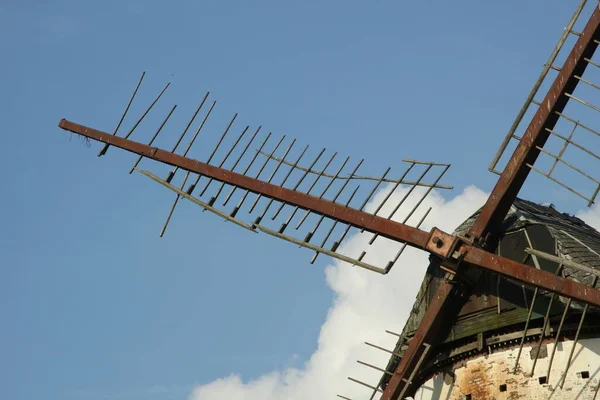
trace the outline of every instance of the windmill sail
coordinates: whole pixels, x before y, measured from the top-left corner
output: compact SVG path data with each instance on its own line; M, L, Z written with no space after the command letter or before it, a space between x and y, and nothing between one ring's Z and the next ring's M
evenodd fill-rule
M461 359L485 352L487 346L509 343L516 359L512 373L517 374L527 340L538 334L540 343L552 335L556 344L566 333L573 334L573 350L579 341L600 304L600 291L596 288L600 267L585 257L600 253L591 230L569 217L554 215L563 225L545 219L554 213L516 197L532 171L554 181L593 205L600 187L597 165L600 133L594 126L594 113L600 112L600 104L593 99L600 87L592 74L600 72L600 61L593 58L600 41L600 10L596 5L585 25L576 30L586 7L583 1L489 168L501 176L487 202L462 228L451 234L435 228L428 232L420 228L431 210L426 199L435 190L452 189L442 180L451 165L407 159L375 176L363 172L363 160L353 160L326 149L314 150L296 139L265 132L264 128L240 125L237 113L217 127L213 124L215 103L207 92L180 133L172 134L171 119L177 107L168 107L155 130L141 132L140 126L160 105L160 100L171 84L166 84L123 136L119 132L146 75L141 76L115 129L110 133L63 119L59 124L62 129L103 144L98 156L110 156L112 146L135 154L129 173L140 173L173 193L173 202L165 210L165 220L159 235L165 235L181 201L188 201L251 234L262 233L308 249L311 264L322 254L380 274L389 274L408 245L431 254L427 281L414 312L395 349L378 348L393 355L385 368L360 360L361 365L384 373L378 385L350 377L353 382L368 388L385 400L413 395L428 378L439 375L444 368L454 368ZM473 313L502 311L503 301L513 301L510 318L499 323L492 314L493 328L469 320ZM368 246L352 254L344 244L355 235L369 235ZM394 255L382 262L370 246L376 241L387 241ZM562 366L564 374L560 384L564 386L574 361L572 353ZM164 138L169 132L172 145L164 148L153 146L158 137ZM523 221L546 227L531 238L530 227L517 224ZM460 337L449 337L448 329L464 324ZM448 391L453 396L475 399L474 394ZM192 157L198 147L206 151L206 155ZM538 245L538 241L556 244L556 248ZM587 183L587 192L572 184ZM566 44L572 36L576 41L571 49ZM573 180L564 174L573 173L582 179ZM499 391L506 391L508 383L500 383ZM561 144L554 149L555 138ZM469 375L463 371L460 380Z
M547 138L544 143L536 144L536 149L541 153L536 163L526 165L533 171L586 201L589 208L595 203L600 189L600 129L597 122L600 117L600 58L595 51L599 40L594 38L586 48L580 64L571 76L570 82L559 92L555 93L561 100L559 105L552 109L548 122L543 128L543 133ZM580 38L590 15L599 6L594 2L582 1L564 30L558 42L501 144L490 165L489 170L500 175L510 156L510 150L514 150L522 140L530 122L540 107L547 107L543 95L565 67L568 69L569 54L575 41Z

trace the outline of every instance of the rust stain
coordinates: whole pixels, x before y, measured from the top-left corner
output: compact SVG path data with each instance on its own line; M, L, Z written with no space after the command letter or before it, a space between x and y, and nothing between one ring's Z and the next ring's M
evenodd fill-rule
M521 373L515 375L510 372L510 363L505 360L499 360L491 361L486 357L468 362L466 366L456 371L456 381L450 397L452 399L466 399L470 395L470 400L492 400L509 399L513 400L529 398L529 379Z
M526 399L537 400L591 400L595 398L596 390L600 382L600 377L590 373L592 366L597 364L600 339L593 339L587 352L580 355L579 361L572 366L573 371L565 383L564 387L560 386L558 377L553 377L549 383L539 378L546 378L542 372L530 377L531 360L522 359L523 368L519 368L513 373L517 352L515 348L499 353L494 353L464 362L453 369L454 382L444 382L447 390L442 390L440 399L449 400L522 400ZM538 368L544 368L546 361L539 359Z

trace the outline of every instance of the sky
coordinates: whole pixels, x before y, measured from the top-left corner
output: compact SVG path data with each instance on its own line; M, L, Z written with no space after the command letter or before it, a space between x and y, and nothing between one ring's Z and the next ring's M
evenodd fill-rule
M227 118L238 111L241 123L297 138L303 144L315 144L368 163L367 171L382 171L406 158L452 163L443 183L455 186L452 192L434 192L426 202L435 208L424 229L436 225L449 231L483 204L496 179L487 166L578 2L559 0L364 2L355 1L299 2L255 1L62 1L4 0L0 2L0 113L3 117L0 165L4 173L0 206L0 273L0 385L3 397L17 400L35 398L101 400L173 399L209 400L230 397L245 399L320 398L363 392L345 378L350 374L374 383L378 377L355 363L357 357L381 366L387 357L363 346L365 340L391 347L395 340L383 330L401 330L428 261L424 255L410 250L389 276L381 277L321 257L310 266L310 253L264 235L250 235L187 203L178 208L164 238L158 236L174 194L139 174L127 175L133 157L115 149L99 159L97 142L90 148L56 126L62 117L111 132L141 72L146 71L145 85L130 113L138 116L166 82L172 81L159 110L132 137L161 120L172 104L178 104L178 126L182 125L208 90L218 102L218 117ZM598 228L600 211L545 180L536 178L527 183L520 196L535 201L552 202L561 210L579 215ZM344 245L359 252L366 239L356 235ZM389 250L381 244L374 253L383 260ZM385 186L369 207L385 195Z

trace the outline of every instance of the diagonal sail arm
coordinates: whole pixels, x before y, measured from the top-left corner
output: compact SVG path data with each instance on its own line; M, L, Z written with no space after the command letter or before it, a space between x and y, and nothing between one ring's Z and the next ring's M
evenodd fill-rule
M411 246L427 251L439 257L448 265L462 263L487 270L494 273L508 276L525 284L532 284L553 292L559 292L564 296L595 305L600 306L600 291L544 271L535 269L477 248L459 237L447 234L436 228L429 232L401 223L387 219L328 200L289 189L256 179L154 147L119 137L63 119L59 124L62 129L132 152L141 156L242 188L278 201L284 202L359 228L374 232L389 239L406 243Z
M530 166L534 164L547 140L561 113L569 101L571 96L597 48L600 41L600 8L596 7L585 28L581 33L576 43L537 111L495 186L480 214L469 232L474 238L482 238L489 233L492 237L496 236L503 220L528 176L530 170Z
M173 166L248 190L255 193L275 199L354 226L363 229L374 232L392 240L404 242L414 247L424 249L430 233L417 228L377 216L320 198L272 184L189 158L157 148L116 136L63 119L58 124L62 129L141 155L147 158Z

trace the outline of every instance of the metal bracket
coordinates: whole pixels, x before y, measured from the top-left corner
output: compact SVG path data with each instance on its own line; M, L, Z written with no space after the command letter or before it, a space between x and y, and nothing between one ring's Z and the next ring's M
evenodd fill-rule
M431 231L431 232L426 244L426 250L428 250L442 259L446 267L455 269L461 261L465 254L461 249L463 243L471 247L474 243L473 239L458 235L454 236L446 233L435 227Z
M455 237L442 231L435 226L431 231L426 243L425 249L438 256L444 259L450 258L451 252L454 247L454 242L456 239Z

